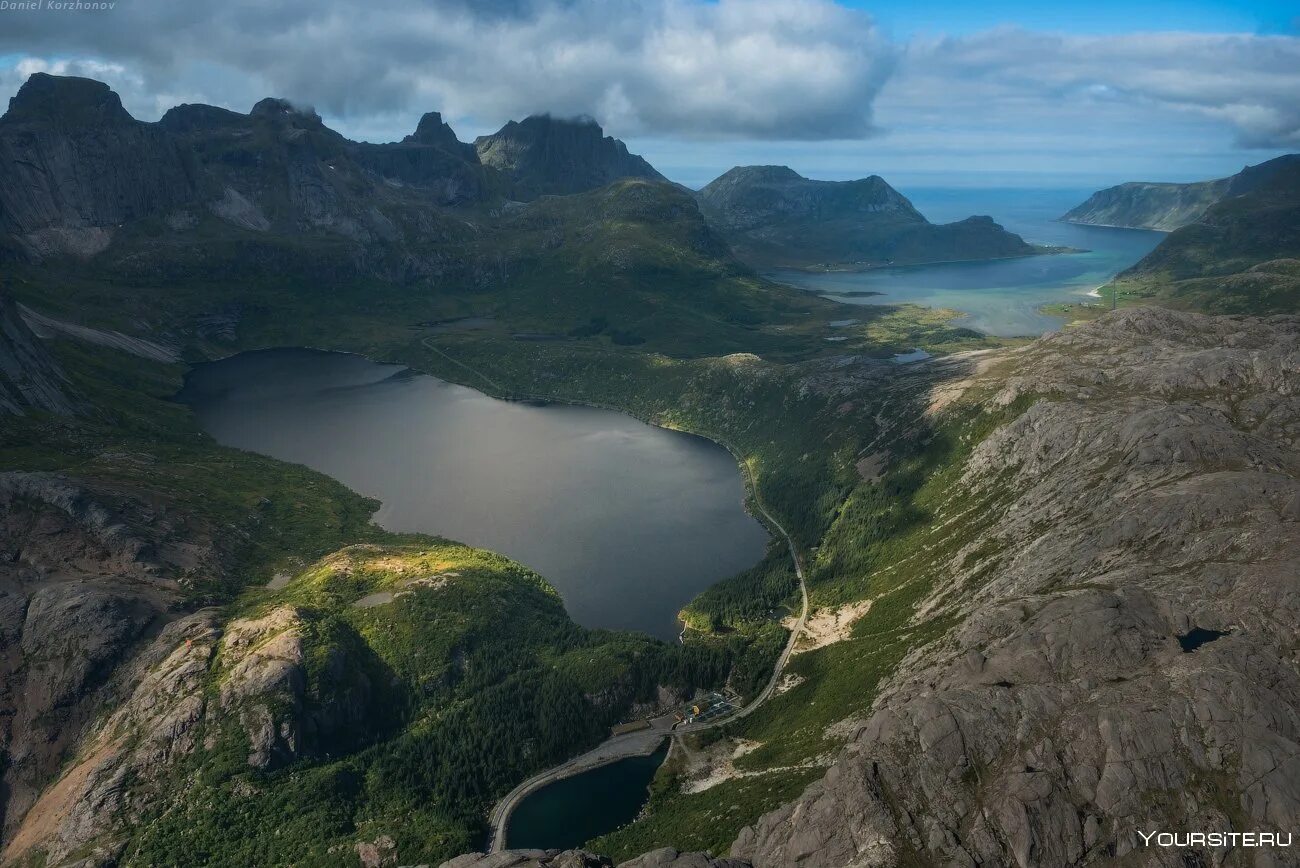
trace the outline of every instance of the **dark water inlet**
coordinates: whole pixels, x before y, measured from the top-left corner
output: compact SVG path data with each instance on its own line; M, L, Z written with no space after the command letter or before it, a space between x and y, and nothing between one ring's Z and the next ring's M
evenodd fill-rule
M634 820L648 799L648 786L668 753L665 743L653 754L625 759L555 782L529 795L512 812L506 832L506 845L511 848L565 849L579 846L593 838L618 828Z

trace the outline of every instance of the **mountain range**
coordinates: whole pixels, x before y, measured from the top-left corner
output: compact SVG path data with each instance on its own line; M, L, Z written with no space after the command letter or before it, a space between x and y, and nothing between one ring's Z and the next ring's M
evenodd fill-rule
M985 217L936 227L881 178L819 183L781 167L738 167L696 194L669 182L590 121L533 116L468 145L434 112L400 143L352 143L301 106L266 98L247 113L187 104L143 124L99 81L34 74L12 100L0 128L0 864L59 866L313 864L367 868L442 863L450 868L783 868L787 866L1218 864L1223 850L1144 848L1137 830L1289 831L1300 811L1300 674L1295 657L1300 536L1298 220L1300 161L1286 157L1243 172L1223 196L1114 283L1122 301L1156 301L1011 347L909 308L845 307L759 278L755 266L847 267L1035 251ZM192 363L280 345L362 353L508 398L599 405L725 443L744 467L751 504L780 527L763 561L686 603L682 642L578 627L544 577L502 556L429 535L388 533L371 521L380 504L309 468L218 445L174 397ZM518 783L600 743L614 725L678 706L697 691L728 688L765 702L722 729L678 735L640 816L579 850L481 854L489 808ZM937 356L920 364L896 364L893 355L919 346ZM810 611L786 657L787 626L798 626L802 586Z
M513 203L592 191L624 179L670 186L660 173L589 119L564 120L541 115L507 123L499 132L463 144L438 113L427 113L403 141L381 145L350 141L326 127L315 113L275 98L262 99L247 115L207 105L177 105L154 124L134 120L104 83L38 73L23 85L0 122L0 226L13 255L39 260L64 255L87 258L109 250L109 257L165 260L179 256L195 237L207 245L214 236L249 241L251 232L266 237L329 240L333 267L394 281L436 281L452 263L444 242L472 222ZM697 196L705 221L745 258L758 264L897 264L1031 254L1036 250L983 216L936 227L878 176L846 183L810 181L783 167L737 167L708 185ZM306 255L305 269L321 266L316 255L299 250L281 252L281 268ZM469 213L450 217L447 208Z

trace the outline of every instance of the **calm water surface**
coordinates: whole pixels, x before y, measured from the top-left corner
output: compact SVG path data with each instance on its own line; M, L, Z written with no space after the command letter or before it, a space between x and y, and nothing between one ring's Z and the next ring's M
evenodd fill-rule
M512 811L506 833L506 843L511 848L565 849L577 847L593 838L617 829L635 819L648 799L648 786L667 754L666 745L650 756L628 758L553 783L530 795Z
M1078 301L1144 256L1165 236L1160 232L1085 226L1057 222L1055 218L1087 198L1092 190L960 189L921 188L903 191L926 217L936 223L950 222L975 214L987 214L1029 242L1086 249L1087 253L1034 256L1014 259L877 269L868 272L817 274L782 269L771 274L776 279L852 304L877 305L903 302L959 310L965 314L955 323L999 336L1038 335L1061 326L1062 319L1038 312L1045 302ZM873 296L844 296L864 292L881 293Z
M617 412L569 406L536 406L497 400L470 389L353 355L290 349L246 353L195 368L179 398L192 406L204 428L220 442L313 467L382 502L376 521L389 530L432 533L504 553L541 573L558 588L573 619L586 626L638 630L667 639L676 637L676 614L698 591L759 561L766 546L765 530L743 510L743 485L737 465L725 450L701 438L651 427Z

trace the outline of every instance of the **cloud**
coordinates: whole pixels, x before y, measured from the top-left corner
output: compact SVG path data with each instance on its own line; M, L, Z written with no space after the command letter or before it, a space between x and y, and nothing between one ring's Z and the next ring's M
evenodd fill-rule
M858 138L872 134L872 101L890 73L895 52L866 15L825 0L644 0L619 4L596 0L500 0L494 3L313 0L224 0L220 3L177 3L172 0L136 0L107 12L79 15L5 15L0 51L21 52L29 67L54 58L82 57L114 73L103 76L122 91L127 107L151 113L159 93L246 109L259 96L276 95L313 105L354 129L386 125L402 113L410 124L421 111L438 109L451 116L504 120L538 112L593 115L618 134L763 139ZM18 73L13 67L2 78L6 86Z
M977 113L999 122L1035 121L1053 127L1072 118L1081 133L1099 132L1104 124L1131 123L1151 126L1178 122L1179 114L1191 121L1214 120L1233 129L1240 148L1291 148L1300 145L1300 38L1280 36L1150 33L1113 36L1070 36L1005 28L962 37L917 41L907 46L892 85L880 101L916 117L946 117L949 123Z
M315 107L346 134L380 141L405 135L423 111L441 110L465 136L535 112L594 116L614 135L643 139L728 142L863 140L869 147L930 151L936 160L959 158L960 153L1053 150L1072 137L1081 145L1069 155L1130 147L1137 138L1157 148L1227 147L1226 132L1240 149L1300 147L1300 39L1293 35L1228 35L1177 33L1077 36L1009 28L892 44L866 14L826 0L281 0L224 0L218 3L133 0L110 11L72 15L0 13L0 89L12 93L35 68L106 79L135 115L151 120L178 102L209 102L244 111L268 94Z

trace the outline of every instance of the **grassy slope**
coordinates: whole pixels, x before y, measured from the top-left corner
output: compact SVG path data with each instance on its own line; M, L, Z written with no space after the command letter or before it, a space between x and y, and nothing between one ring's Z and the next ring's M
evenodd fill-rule
M665 768L647 813L636 823L591 843L592 848L622 858L661 845L724 852L741 828L788 800L821 771L850 732L832 725L866 715L881 684L910 650L940 637L954 625L943 619L915 619L915 608L943 576L943 566L989 519L991 503L970 501L954 484L965 456L989 431L1025 409L1017 404L998 414L957 413L908 454L905 442L891 442L901 458L880 482L858 482L839 507L809 567L810 595L814 606L835 606L859 600L872 600L870 611L855 624L850 639L795 656L786 671L802 681L741 722L727 728L727 734L762 744L735 762L737 769L752 776L730 781L700 793L684 795L674 788L674 768Z

